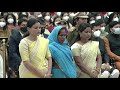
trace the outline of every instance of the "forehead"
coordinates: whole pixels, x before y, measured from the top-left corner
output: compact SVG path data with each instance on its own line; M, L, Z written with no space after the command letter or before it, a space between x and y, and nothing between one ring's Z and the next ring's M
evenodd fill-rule
M107 24L103 23L102 22L101 26L105 26Z
M79 16L79 20L87 20L87 18L80 18Z
M54 20L56 21L60 21L62 19L59 17Z
M120 24L115 24L117 25L113 26L114 27L120 27Z
M28 22L24 21L20 24L28 24L26 23Z
M66 31L65 29L61 29L59 32L61 33L59 34L63 34L67 32Z
M84 32L89 31L91 31L91 27L87 27L84 31Z
M38 22L36 23L31 27L35 27L40 26L40 23Z

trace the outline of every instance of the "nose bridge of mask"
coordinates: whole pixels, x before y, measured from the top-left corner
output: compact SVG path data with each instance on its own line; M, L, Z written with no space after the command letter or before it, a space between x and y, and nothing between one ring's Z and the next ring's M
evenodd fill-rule
M102 18L101 16L96 16L96 20L98 20Z
M99 37L101 33L100 30L96 30L98 31L94 31L94 35L95 37Z

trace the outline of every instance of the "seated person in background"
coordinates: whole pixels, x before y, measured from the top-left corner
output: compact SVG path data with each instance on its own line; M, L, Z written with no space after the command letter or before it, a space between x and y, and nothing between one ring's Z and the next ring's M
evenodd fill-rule
M17 76L19 76L18 73L18 68L20 64L21 60L20 54L19 51L19 44L21 40L23 37L24 33L28 32L27 31L27 26L26 28L27 22L27 20L25 19L19 19L18 24L19 28L17 28L11 31L12 35L11 34L10 39L8 43L9 43L8 52L8 59L9 67L15 72Z
M93 34L92 32L92 38L94 41L98 41L99 43L99 47L101 54L102 59L102 63L103 63L101 67L102 71L102 76L100 77L105 78L118 78L119 72L116 68L115 70L111 65L110 67L109 57L106 51L103 39L102 38L101 36L100 38L101 32L100 34L101 30L100 31L101 27L101 21L100 23L97 19L96 22L93 24L91 25L93 26L92 30Z
M109 30L110 32L107 36L103 38L105 45L106 50L108 55L109 55L111 61L111 65L113 65L113 67L118 69L120 72L120 41L119 43L120 39L120 23L116 21L111 21L113 22L110 22L109 26Z
M43 38L47 38L50 34L50 31L49 33L48 29L45 28L46 23L45 25L45 19L41 17L40 17L38 18L37 18L41 25L41 31L40 36L45 37Z

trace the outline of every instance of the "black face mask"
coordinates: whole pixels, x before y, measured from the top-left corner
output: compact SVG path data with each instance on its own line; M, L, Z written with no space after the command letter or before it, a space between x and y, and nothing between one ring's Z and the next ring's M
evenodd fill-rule
M28 31L27 28L28 27L21 27L20 30L24 33Z
M41 29L41 34L43 34L45 32L45 28L43 26Z

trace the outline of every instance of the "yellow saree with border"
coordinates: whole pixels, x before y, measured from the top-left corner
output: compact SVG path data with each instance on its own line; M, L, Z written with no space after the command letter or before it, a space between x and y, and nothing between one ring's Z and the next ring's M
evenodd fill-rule
M38 78L34 73L30 73L32 72L30 71L25 67L23 63L24 61L28 61L33 65L37 67L39 69L44 72L47 72L48 70L48 63L47 58L50 57L51 57L51 55L48 47L49 41L47 39L40 37L39 38L38 36L37 41L31 41L26 38L22 39L19 45L19 49L22 60L21 65L19 67L19 72L20 78Z

